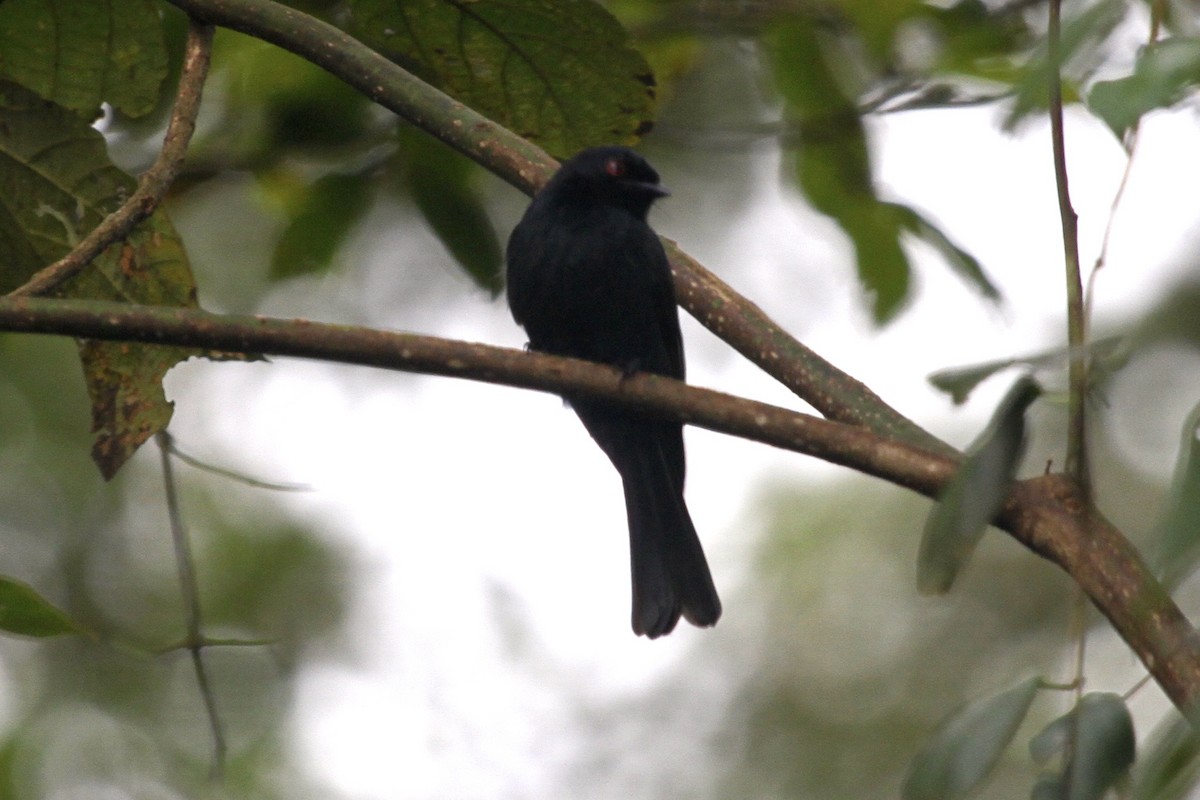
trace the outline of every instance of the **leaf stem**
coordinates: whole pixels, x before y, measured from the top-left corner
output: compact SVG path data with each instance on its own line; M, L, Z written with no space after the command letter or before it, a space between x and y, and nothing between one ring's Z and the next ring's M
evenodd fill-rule
M212 780L220 780L223 774L227 747L223 727L218 714L215 697L203 659L203 651L206 645L202 631L201 610L194 558L183 519L172 462L172 437L164 431L156 434L156 442L159 448L169 523L181 592L186 630L186 648L190 654L197 683L207 716L213 740L213 762L211 772Z
M1086 447L1086 403L1088 384L1088 361L1085 354L1086 320L1078 241L1077 215L1072 205L1067 174L1061 81L1061 0L1050 0L1048 33L1049 83L1049 110L1054 167L1063 241L1066 278L1068 345L1070 353L1066 470L1079 484L1085 495L1090 497L1090 478Z
M1123 200L1132 170L1140 136L1141 124L1141 116L1133 122L1122 142L1126 155L1126 161L1118 187L1112 199L1101 243L1100 251L1088 279L1085 298L1087 318L1090 322L1094 306L1093 302L1095 282L1098 274L1107 263L1110 240L1118 210ZM1163 0L1154 0L1150 5L1151 16L1148 44L1153 45L1159 38L1163 17L1166 13Z

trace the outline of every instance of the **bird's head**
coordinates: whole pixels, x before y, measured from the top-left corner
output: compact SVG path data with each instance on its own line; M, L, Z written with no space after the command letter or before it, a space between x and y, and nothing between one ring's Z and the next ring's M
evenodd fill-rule
M562 193L614 204L644 218L653 200L670 194L659 182L659 175L639 154L628 148L619 146L605 146L586 149L566 161L547 188L557 185Z

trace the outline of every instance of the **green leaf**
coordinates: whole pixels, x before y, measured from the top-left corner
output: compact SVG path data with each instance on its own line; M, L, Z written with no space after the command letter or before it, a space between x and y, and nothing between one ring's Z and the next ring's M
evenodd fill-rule
M1125 17L1128 10L1125 0L1100 0L1075 17L1063 20L1059 49L1063 65L1063 94L1064 104L1078 98L1073 93L1072 74L1080 71L1071 69L1073 60L1080 57L1093 58L1104 50L1100 46ZM1025 69L1024 75L1017 84L1014 101L1003 123L1005 130L1012 130L1018 122L1034 112L1048 108L1049 86L1051 72L1046 42L1043 41Z
M407 161L406 182L412 198L434 233L476 284L497 296L503 285L503 256L499 240L475 184L478 170L473 163L429 136L414 130L403 130L402 135L403 153Z
M561 158L586 147L606 143L633 141L652 127L655 81L644 58L630 44L628 34L608 11L590 0L405 0L349 0L349 32L428 82Z
M1057 796L1065 800L1099 800L1132 766L1135 756L1135 737L1132 719L1124 700L1118 695L1110 693L1089 693L1083 697L1074 709L1053 721L1030 741L1030 752L1035 761L1044 763L1055 755L1066 755L1069 761L1064 765L1058 785L1062 789Z
M1025 32L1020 16L1002 7L994 10L981 0L960 0L946 7L926 5L925 12L935 21L938 38L938 71L952 76L968 75L993 81L1005 82L1012 52L1017 51Z
M1041 392L1037 383L1028 375L1020 377L1003 399L983 432L971 446L963 463L943 492L927 519L918 555L918 590L924 594L939 594L948 591L958 573L968 560L989 523L1002 506L1023 454L1025 442L1025 411Z
M1190 795L1200 777L1200 742L1191 723L1182 715L1172 714L1161 722L1143 748L1143 752L1137 760L1132 791L1132 800L1182 800Z
M1154 109L1170 107L1184 98L1200 81L1200 38L1177 37L1160 41L1147 46L1140 54L1131 75L1116 80L1096 82L1087 96L1087 106L1107 124L1117 137L1123 139L1126 132L1146 113Z
M258 171L287 158L293 149L310 150L320 160L327 159L331 148L379 146L372 123L376 118L372 105L364 96L316 65L280 48L264 46L262 41L249 36L223 30L214 43L213 73L222 80L225 91L222 98L227 125L221 135L235 145L251 152L247 160ZM344 151L339 156L350 161L352 156Z
M766 39L776 86L785 103L785 118L798 135L796 154L784 167L793 171L797 184L814 208L834 219L854 244L859 279L871 297L873 315L879 324L890 320L900 309L908 295L911 268L900 245L901 221L892 205L881 202L876 195L865 130L855 103L841 90L835 66L847 57L819 35L816 21L806 17L795 17L771 26Z
M934 387L948 394L956 405L963 403L980 383L999 372L1016 365L1023 365L1033 368L1048 368L1064 365L1071 351L1068 347L1057 347L1033 354L938 371L927 378ZM1077 352L1089 359L1090 376L1093 386L1116 372L1127 363L1130 351L1129 340L1121 336L1112 336L1095 340L1082 348L1077 348Z
M273 281L328 270L335 254L357 222L361 220L369 206L371 183L365 176L356 174L330 174L322 177L303 188L301 198L297 201L273 254L269 275Z
M103 137L81 118L12 84L0 84L0 196L7 198L0 219L0 291L20 286L35 272L65 254L136 188L133 179L113 166L107 157ZM102 473L108 479L144 440L165 426L173 410L162 393L161 378L171 366L195 352L184 349L115 343L81 342L80 351L93 412L93 428L97 435L92 454ZM135 228L124 241L113 244L88 267L59 289L60 296L124 301L159 305L196 306L195 285L180 239L162 210Z
M0 577L0 630L12 634L35 637L48 637L82 632L80 628L64 613L45 600L29 585L7 577Z
M1166 499L1166 507L1156 527L1156 538L1159 543L1155 560L1156 570L1167 585L1176 585L1193 571L1200 557L1200 405L1196 405L1184 423L1171 489Z
M43 97L87 116L94 116L102 103L109 103L130 116L139 116L153 110L168 69L162 22L152 0L6 0L0 3L0 80L7 79L27 87Z
M911 763L902 788L902 800L950 800L967 796L993 769L1024 719L1041 684L1038 678L1030 678L996 695L969 703L949 717L915 757Z
M955 405L960 405L966 401L971 393L984 381L997 373L1022 362L1017 359L1003 359L965 367L942 370L930 375L928 379L933 386L949 395Z
M974 289L987 299L995 303L999 302L1001 298L1000 292L987 276L978 260L947 237L937 226L911 207L897 203L887 203L893 210L902 229L917 237L936 250L953 270Z

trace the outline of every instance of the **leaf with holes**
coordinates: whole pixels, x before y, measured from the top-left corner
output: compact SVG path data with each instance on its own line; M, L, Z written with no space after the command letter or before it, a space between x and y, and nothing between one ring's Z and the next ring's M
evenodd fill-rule
M0 196L5 198L7 212L0 221L0 293L18 287L39 269L63 256L136 188L132 178L110 164L102 136L78 116L17 86L0 83ZM111 477L142 442L166 425L172 409L162 392L161 379L170 366L196 352L181 349L115 343L81 342L80 351L93 412L94 443L93 457L106 478ZM194 280L180 239L165 214L159 211L101 254L91 265L58 289L58 296L189 307L196 305Z

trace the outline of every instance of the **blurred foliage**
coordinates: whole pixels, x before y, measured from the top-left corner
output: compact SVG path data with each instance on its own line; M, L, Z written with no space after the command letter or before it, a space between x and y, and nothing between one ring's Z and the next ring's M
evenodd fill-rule
M36 637L48 637L82 632L67 615L46 601L31 587L19 581L0 577L0 630L17 635Z
M1113 693L1086 693L1070 712L1054 720L1029 741L1030 753L1040 765L1057 758L1060 762L1059 770L1044 774L1035 785L1032 796L1036 800L1099 800L1120 780L1126 776L1135 759L1135 737L1132 718L1123 698Z
M158 653L183 638L183 615L155 459L134 459L112 483L104 483L87 461L88 415L83 382L69 342L11 335L0 338L0 435L0 534L4 542L4 570L60 609L85 636L61 636L35 648L17 639L0 640L0 684L6 711L0 731L0 795L9 798L65 796L197 796L208 783L213 747L190 662L184 652ZM269 644L253 647L211 647L203 652L230 749L226 781L235 796L253 798L318 796L307 774L289 761L284 734L294 674L308 648L339 630L345 606L344 588L352 563L309 528L263 502L263 493L209 478L200 487L183 468L184 510L194 540L207 633L211 636L263 640ZM61 618L38 602L24 620ZM11 591L0 592L6 615L17 612ZM35 637L51 630L20 630Z
M1135 764L1131 797L1135 800L1181 800L1189 795L1200 775L1200 739L1195 734L1191 722L1178 713L1171 713L1164 717L1142 748L1142 753Z
M1143 115L1155 109L1169 107L1187 97L1200 82L1200 39L1193 37L1180 37L1149 45L1139 54L1132 74L1116 80L1096 82L1087 96L1087 104L1090 110L1106 122L1117 136L1123 138Z
M946 800L968 796L993 770L1025 718L1040 686L1039 678L1027 678L1017 685L996 695L971 702L948 719L914 758L902 790L903 800Z
M830 482L807 490L779 489L754 503L767 514L766 535L755 554L754 579L738 603L751 603L758 624L741 643L737 660L738 689L723 736L736 743L721 786L708 796L754 798L899 797L914 754L964 703L1026 680L1032 670L1053 677L1059 668L1070 586L1052 568L1001 536L982 541L973 568L962 576L951 595L930 599L917 594L913 568L918 532L929 501L857 478ZM1001 799L1026 795L1036 772L1021 746L1003 748L1005 737L1023 742L1029 725L1019 727L1031 687L1023 682L1011 706L995 706L976 723L956 729L963 752L978 757L993 749L983 787L972 796ZM1046 700L1034 704L1029 724L1043 724L1062 705L1046 692ZM1000 732L986 733L995 716L1010 718ZM968 730L978 737L974 743L962 739Z
M691 80L714 81L732 40L755 85L695 102L657 135L697 147L774 143L786 151L780 179L843 230L875 321L893 320L913 297L911 245L926 244L987 303L1000 297L983 266L928 214L888 194L875 175L873 117L995 103L1009 128L1045 109L1049 73L1043 3L893 0L733 3L690 0L383 2L376 0L292 0L290 6L344 27L422 77L561 156L592 143L635 140L651 131L661 101L687 103ZM171 413L160 379L185 352L83 345L85 382L69 345L6 335L0 343L0 534L5 538L0 627L33 637L62 632L50 641L0 641L0 677L12 706L0 731L0 797L197 795L205 784L212 744L188 658L169 648L182 637L182 610L154 471L135 459L107 486L86 459L89 423L102 430L104 474L111 475ZM753 582L770 612L739 652L713 656L743 682L717 737L727 759L708 796L821 798L895 796L918 742L931 735L942 767L968 750L973 768L942 785L1005 797L1027 794L1037 768L1001 745L1019 736L1030 683L1021 684L981 717L950 717L946 743L974 748L937 751L937 720L1037 667L1058 668L1067 593L1063 580L1010 543L982 541L972 569L936 608L916 598L908 571L923 501L890 499L858 487L803 497L787 492L765 504L775 511ZM366 223L383 202L398 198L417 213L478 290L498 292L502 259L489 180L481 168L380 110L323 70L264 42L222 29L197 137L171 201L182 207L206 194L256 207L242 226L268 238L265 258L210 265L242 280L216 305L257 304L252 281L299 284L335 270L361 269L347 255L357 235L384 236ZM132 172L151 161L180 68L184 20L176 9L152 0L2 0L0 21L0 292L12 289L65 252L133 189ZM226 785L238 797L326 796L295 762L284 736L294 678L312 649L341 629L353 564L309 529L245 487L192 483L184 472L184 492L209 635L269 644L204 650L230 746ZM1062 43L1064 96L1122 138L1148 113L1193 102L1200 79L1195 11L1183 4L1097 0L1066 4ZM71 295L184 305L197 302L187 251L162 211L65 289ZM1059 795L1064 775L1100 776L1091 793L1104 791L1134 756L1124 705L1108 694L1092 694L1068 720L1093 738L1035 791ZM1197 740L1176 720L1167 720L1134 771L1136 797L1182 797L1197 775ZM1165 568L1190 573L1195 557L1195 425L1189 422L1162 527ZM1195 289L1181 288L1131 338L1130 359L1167 338L1199 352ZM1015 359L1006 359L942 381L960 395ZM1143 486L1123 486L1114 513L1151 507ZM1004 443L1013 451L1015 417L1006 416ZM1121 39L1132 31L1145 45L1132 54Z
M1154 555L1154 563L1164 582L1173 587L1194 571L1200 558L1200 404L1188 416L1183 426L1171 488L1157 527L1158 550Z
M949 590L961 569L966 565L984 532L1004 503L1021 462L1026 444L1026 411L1041 393L1041 388L1031 377L1024 375L1017 380L1001 401L985 429L969 448L962 465L947 485L926 520L917 562L917 589L926 594L943 594Z

